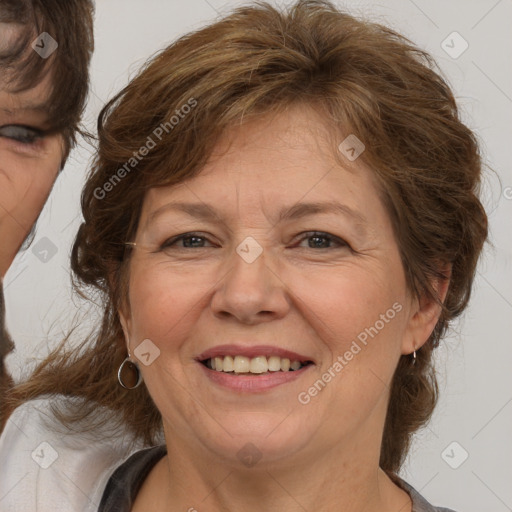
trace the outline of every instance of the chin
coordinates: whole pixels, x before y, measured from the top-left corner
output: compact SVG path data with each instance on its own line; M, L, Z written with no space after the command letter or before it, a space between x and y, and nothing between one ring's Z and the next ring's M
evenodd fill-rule
M262 469L295 456L297 452L309 445L314 437L314 429L305 429L303 421L299 421L288 416L288 410L281 414L275 413L259 412L234 413L225 415L220 425L214 420L214 431L203 432L196 437L203 438L202 444L210 447L211 452L224 459L226 463L240 469L257 465Z

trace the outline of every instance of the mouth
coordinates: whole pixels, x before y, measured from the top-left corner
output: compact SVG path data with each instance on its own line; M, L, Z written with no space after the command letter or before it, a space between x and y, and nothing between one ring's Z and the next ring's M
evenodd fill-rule
M195 360L203 366L205 372L216 382L238 389L250 390L264 389L293 380L292 377L297 377L315 363L313 359L291 351L264 345L245 347L237 345L221 345L200 354Z
M313 364L311 360L302 362L297 360L292 361L288 358L282 358L278 356L257 356L253 358L249 358L244 356L234 356L227 355L208 359L200 361L203 365L212 370L237 375L266 375L276 372L290 372L297 371L306 366Z

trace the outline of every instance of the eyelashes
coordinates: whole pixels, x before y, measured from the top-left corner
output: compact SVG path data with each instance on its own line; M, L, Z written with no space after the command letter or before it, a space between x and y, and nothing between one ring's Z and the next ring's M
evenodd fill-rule
M203 249L208 247L193 245L177 246L176 244L180 242L188 243L189 242L196 243L202 240L210 240L203 233L195 232L187 232L168 239L160 247L160 251L166 251L174 249L178 250L193 249ZM309 246L306 248L315 249L324 249L349 248L349 244L342 239L327 232L315 231L310 231L299 234L303 236L297 240L301 242L309 239L318 241L320 239L324 239L330 244L335 244L337 247L326 247L318 246L317 242L313 242L313 247Z
M29 145L34 143L45 136L44 132L38 129L26 126L18 125L8 125L0 127L0 137L4 137L15 141L20 143Z

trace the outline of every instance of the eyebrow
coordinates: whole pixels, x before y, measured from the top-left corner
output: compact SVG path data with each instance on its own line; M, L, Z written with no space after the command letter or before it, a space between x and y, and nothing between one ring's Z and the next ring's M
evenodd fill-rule
M37 104L29 103L24 105L13 109L6 108L4 107L0 107L0 112L1 112L9 116L13 116L19 113L24 112L49 113L49 108L48 101L44 103Z
M333 201L319 202L298 203L290 207L285 207L280 210L278 214L278 223L294 220L317 214L333 213L339 215L343 215L352 218L359 226L364 227L367 223L367 219L359 212L346 205ZM204 203L170 202L157 209L149 215L146 222L146 226L167 211L180 211L192 217L206 221L216 221L225 224L225 222L220 214L211 206Z

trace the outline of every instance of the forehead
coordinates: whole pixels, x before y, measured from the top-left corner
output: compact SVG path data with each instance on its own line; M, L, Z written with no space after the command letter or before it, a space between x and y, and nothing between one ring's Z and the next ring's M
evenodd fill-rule
M13 75L16 71L16 65L29 55L30 46L25 44L25 40L32 30L27 35L27 30L25 26L15 23L7 23L0 21L0 86L8 82L12 81Z
M20 36L21 32L21 25L13 23L6 23L0 21L0 55L4 55L6 53L16 44L17 40Z
M2 66L0 60L0 116L15 117L28 114L37 117L47 117L49 109L48 102L51 94L52 84L52 76L50 72L44 72L31 88L17 92L17 89L23 78L15 63L11 66ZM20 37L24 35L21 26L17 24L0 22L0 57L9 55L16 51L20 41ZM21 54L19 61L25 58L32 52L32 48L28 45Z
M363 205L371 205L373 211L382 210L373 203L380 202L377 186L370 169L359 161L356 166L347 161L335 158L335 143L339 137L314 110L301 106L279 114L265 116L258 120L227 130L221 138L211 157L199 174L186 182L171 186L151 189L146 194L143 213L165 210L168 203L178 199L206 203L215 203L224 211L234 207L240 214L244 209L252 214L263 209L268 215L283 203L293 204L298 201L309 202L326 201L338 198L353 209L365 209Z
M42 122L47 119L50 110L49 101L51 90L51 76L49 73L33 87L27 90L19 92L12 92L12 88L0 83L0 118L5 119L16 118L28 116L35 121L37 120Z

